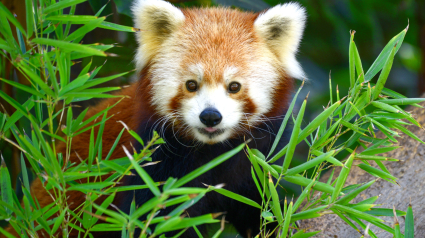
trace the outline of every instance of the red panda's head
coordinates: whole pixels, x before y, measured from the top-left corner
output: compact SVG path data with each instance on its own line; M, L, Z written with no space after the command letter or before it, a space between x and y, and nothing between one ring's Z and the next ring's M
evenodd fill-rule
M135 19L135 27L141 29L136 35L139 45L135 58L137 70L148 70L143 80L149 80L150 96L150 104L162 119L171 123L174 130L180 134L204 143L214 144L245 133L270 116L280 116L286 106L286 99L291 94L292 78L304 78L304 72L295 57L305 24L305 10L296 3L290 3L279 5L259 14L224 8L188 9L179 9L167 2L159 0L137 0L132 8Z

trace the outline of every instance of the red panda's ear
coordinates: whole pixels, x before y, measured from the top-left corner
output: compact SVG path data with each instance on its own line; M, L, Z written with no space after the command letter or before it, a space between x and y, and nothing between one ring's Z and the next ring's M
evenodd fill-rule
M305 9L298 4L293 2L280 5L278 5L264 12L258 16L254 23L254 28L257 33L264 41L272 52L277 55L278 58L289 75L295 78L304 79L305 75L300 65L295 58L305 25L306 17Z
M181 10L169 3L161 0L136 0L132 8L133 15L134 17L135 27L141 30L135 34L139 45L136 55L136 67L139 71L144 67L152 56L156 54L161 45L178 27L180 25L184 22L185 18Z

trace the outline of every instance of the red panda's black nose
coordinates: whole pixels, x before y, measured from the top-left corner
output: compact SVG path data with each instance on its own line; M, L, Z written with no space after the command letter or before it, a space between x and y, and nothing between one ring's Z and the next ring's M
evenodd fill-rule
M206 109L202 111L199 117L201 122L208 127L213 127L217 125L222 121L222 117L219 111L214 108L206 108Z

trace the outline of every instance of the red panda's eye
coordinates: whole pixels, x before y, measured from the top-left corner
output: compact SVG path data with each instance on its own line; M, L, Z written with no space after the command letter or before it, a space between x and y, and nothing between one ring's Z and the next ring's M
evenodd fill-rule
M189 92L195 92L197 90L198 86L197 87L197 82L193 80L190 80L186 82L186 87Z
M236 93L240 91L241 86L240 84L236 82L233 82L229 84L228 92L229 91L231 93Z

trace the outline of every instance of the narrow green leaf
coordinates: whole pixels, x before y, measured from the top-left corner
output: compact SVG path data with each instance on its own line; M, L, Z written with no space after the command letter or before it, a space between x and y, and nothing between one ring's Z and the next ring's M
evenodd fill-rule
M210 170L223 162L227 160L239 152L244 148L245 144L246 143L244 143L229 151L217 157L211 161L204 165L196 169L188 174L184 176L180 179L171 187L176 188L177 188L182 186L188 182L193 180L193 179Z
M397 35L392 38L387 44L381 52L375 61L369 69L365 75L365 82L367 82L371 80L384 66L385 65L387 60L392 52L394 45L396 45L395 52L397 52L401 46L408 29L408 27L405 28L407 29L404 29Z
M17 238L15 236L5 230L1 227L0 228L0 233L4 235L9 238Z
M272 200L270 205L273 207L271 207L274 215L279 223L280 225L283 221L283 219L282 210L280 204L280 200L278 195L274 184L270 174L269 175L268 185Z
M295 150L295 148L298 143L298 139L299 133L301 129L301 124L303 119L306 106L307 102L307 96L304 100L302 105L300 109L295 122L294 125L290 140L287 146L288 146L284 161L283 160L282 171L280 171L284 174L286 173L289 167L293 157Z
M327 120L332 113L341 105L341 101L338 101L324 111L320 114L302 130L299 134L297 143L299 143L302 141L315 130L323 123L323 121ZM282 149L274 156L267 162L270 163L274 162L280 158L286 153L288 149L288 145L287 145Z
M1 14L6 17L9 21L19 29L26 38L27 36L26 32L25 30L19 22L6 7L6 6L2 5L4 4L0 2L0 14Z
M358 50L354 41L353 42L355 52L354 53L356 69L359 81L360 84L364 82L365 80L365 75L363 69L361 59Z
M93 79L94 80L90 80L83 85L74 91L77 91L92 87L96 86L98 85L112 80L123 76L127 74L132 71L127 71L129 72L126 72L118 74L105 77Z
M214 214L208 214L200 216L191 218L187 218L181 219L183 220L172 229L175 230L184 229L188 227L195 226L203 224L215 223L220 222L219 220L215 219L214 220L215 216Z
M375 148L371 148L371 147L360 153L360 155L374 155L389 152L394 150L400 148L400 146L392 146L394 147L389 147Z
M270 164L258 157L253 154L254 155L250 158L253 158L254 161L255 159L257 163L263 167L263 168L266 173L269 172L273 175L273 177L277 178L279 177L279 173L275 170L274 166L271 166ZM283 167L280 167L280 171L282 168Z
M106 54L101 50L96 49L92 47L85 45L67 42L53 39L41 38L36 38L32 40L33 43L47 45L57 47L66 52L75 52L73 51L91 54L99 56L106 56Z
M48 21L52 21L56 22L59 21L70 22L74 24L84 24L90 22L90 21L98 19L100 17L89 15L56 15L54 16L50 16L45 19Z
M48 14L54 11L57 11L71 6L87 1L85 0L61 0L63 1L59 1L45 8L44 9L43 14L47 15Z
M425 144L425 142L423 141L417 136L409 130L403 126L402 125L394 124L392 125L401 131L405 134L409 136L419 142L423 144Z
M130 160L134 168L139 175L155 196L158 197L162 194L161 193L157 186L149 175L134 159L132 155L128 152L127 148L123 145L122 146L126 154Z
M214 191L232 199L246 204L257 208L262 209L261 205L250 199L222 188L214 189L213 187L213 191Z
M2 78L0 78L0 80L13 86L24 91L29 93L33 95L35 95L41 98L45 98L45 95L25 85L18 83L14 81L7 80Z
M376 107L392 113L399 113L400 111L392 106L388 105L389 104L384 103L380 100L381 101L375 101L371 102L372 105Z
M76 191L82 190L86 191L93 190L103 189L109 186L114 185L114 183L112 182L92 182L90 183L86 183L73 185L68 188L68 190L78 190Z
M305 233L305 231L303 230L301 230L299 231L292 236L290 237L293 238L307 238L312 237L321 232L320 230L318 231L311 232Z
M102 28L116 31L129 32L133 32L140 31L140 30L133 27L125 26L109 22L104 22L106 21L102 22L100 26L98 27Z
M50 234L51 234L53 237L55 233L61 224L64 219L65 216L67 211L67 210L66 206L65 208L60 214L55 221L55 222Z
M196 226L192 226L196 233L197 233L198 237L199 238L204 238L201 233Z
M424 102L425 100L424 98L404 98L400 99L383 99L378 101L384 103L391 105L410 105L412 104Z
M292 205L294 204L291 202L290 203L286 213L284 222L282 228L282 232L283 236L281 237L286 238L287 236L289 227L291 219L293 209Z
M340 120L340 123L346 127L362 135L366 135L364 133L365 130L357 126L352 124L347 121L343 120Z
M183 218L179 216L175 216L177 217L172 217L169 219L165 220L165 221L158 224L155 228L155 230L153 234L155 234L157 235L165 232L175 230L172 228L182 221Z
M53 97L54 97L55 94L54 93L46 83L34 72L30 69L29 70L29 66L21 62L19 65L19 69L23 70L27 75L29 78L29 80L33 81L35 85L37 85L42 89L43 89L45 93Z
M369 182L364 184L356 189L347 194L343 197L336 201L337 204L345 205L356 197L363 191L370 187L376 180L373 180Z
M321 215L320 212L325 209L328 208L328 205L325 205L321 206L311 209L296 213L291 216L291 223L296 221L299 220L309 219L322 216Z
M350 88L353 89L355 85L355 49L354 40L353 42L355 31L351 31L351 35L349 47L349 66L350 84Z
M297 184L305 187L309 185L309 184L313 182L313 180L304 177L298 176L285 176L284 179L285 180L291 183ZM334 188L332 186L325 183L320 182L316 181L313 188L315 190L320 191L331 194L334 192Z
M332 156L335 152L333 149L332 151L325 153L317 157L298 166L292 168L288 170L287 171L285 175L294 175L307 170L314 167L318 165Z
M122 225L127 223L127 219L120 214L120 213L113 211L110 210L100 206L95 203L91 204L97 209L95 210L99 210L103 213L111 217L113 219L111 219L107 222L112 222L117 223Z
M372 99L374 99L378 98L379 95L384 87L391 69L395 53L397 50L397 44L395 44L390 53L387 59L379 77L374 89L372 93Z
M333 164L337 166L344 166L344 164L337 159L332 156L327 156L325 160L328 162ZM324 154L323 152L316 150L312 150L312 154L317 155L315 156L320 156Z
M374 161L378 160L393 161L400 161L397 159L395 159L383 156L378 156L362 155L357 155L356 154L355 159L364 160L376 160Z
M351 214L358 218L368 221L373 221L382 222L384 221L380 219L373 216L349 207L337 204L333 204L332 207L338 210L346 213Z
M336 201L343 187L348 176L348 174L351 168L352 163L354 159L354 153L356 152L353 152L350 156L346 162L344 167L342 169L339 176L338 177L336 182L335 189L332 194L331 201L332 202Z
M371 210L367 211L365 211L365 213L376 216L383 216L390 217L394 217L394 213L393 209L387 208L372 208ZM396 210L397 217L398 216L406 216L406 212L398 210Z
M313 181L307 186L304 189L297 199L298 200L294 203L293 210L293 211L297 211L299 207L304 201L304 200L310 192L312 187L316 182L315 180L311 180Z
M100 17L102 18L98 18L89 22L83 26L79 28L73 32L64 39L66 41L75 41L75 43L77 43L89 32L95 29L96 28L104 21L105 17Z
M1 190L0 192L2 200L2 201L11 206L13 206L13 189L11 183L9 172L3 157L4 156L0 154L1 160L0 173L1 177L0 186ZM10 215L12 212L9 208L5 208L7 214Z
M269 153L267 157L268 158L272 155L275 150L286 127L288 121L291 115L299 93L303 87L304 83L304 80L301 86L300 86L298 90L294 96L290 105L289 106L278 132L271 148Z
M412 206L413 205L409 204L406 214L405 227L405 238L414 238L414 220Z
M26 14L26 19L27 35L27 39L31 37L34 31L35 24L34 23L34 18L35 14L33 11L33 4L32 0L25 0Z

